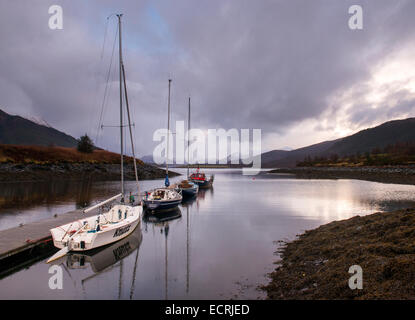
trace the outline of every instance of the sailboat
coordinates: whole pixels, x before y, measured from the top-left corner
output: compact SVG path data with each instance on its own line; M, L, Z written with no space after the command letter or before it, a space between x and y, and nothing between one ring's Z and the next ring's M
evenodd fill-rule
M143 201L145 207L153 212L163 210L171 210L176 208L181 202L183 198L182 195L173 188L171 189L168 174L168 158L169 150L170 110L170 103L171 79L169 79L168 88L168 126L166 158L166 167L165 188L157 188L149 192L146 192Z
M183 180L178 184L177 185L175 189L182 194L183 198L187 197L188 199L197 195L199 189L198 185L190 181L189 180L189 158L190 160L189 153L189 142L190 120L190 98L189 96L188 105L188 121L187 142L187 180Z
M72 251L87 251L113 243L126 237L134 231L139 223L143 211L143 207L132 203L126 204L124 200L125 196L124 183L123 158L123 88L124 92L127 112L135 174L138 192L139 188L137 170L130 116L126 84L125 70L122 58L121 25L121 20L122 14L117 14L118 19L119 41L119 66L120 74L119 78L120 90L120 129L121 151L121 193L84 210L84 214L100 207L100 213L90 217L82 219L54 228L50 230L53 240L54 247L61 249L46 262L48 263L61 257ZM113 202L116 201L107 212L102 212L102 206Z

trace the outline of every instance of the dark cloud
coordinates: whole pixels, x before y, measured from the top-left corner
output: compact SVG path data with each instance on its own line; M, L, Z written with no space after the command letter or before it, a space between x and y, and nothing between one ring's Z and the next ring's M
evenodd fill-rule
M172 120L186 120L186 103L188 94L192 96L193 125L204 128L261 128L264 134L278 133L283 140L286 131L296 132L301 140L303 121L313 120L317 122L316 130L331 130L342 121L352 129L393 117L412 114L413 97L406 91L391 91L375 109L366 96L375 69L394 53L409 47L415 33L415 1L359 1L364 11L364 30L352 31L348 28L348 8L357 1L264 0L260 1L239 0L181 1L53 1L27 0L23 1L3 1L0 5L0 40L2 44L0 59L0 106L10 113L31 114L41 117L57 128L77 137L86 132L95 137L116 24L115 19L110 20L103 61L100 57L107 16L115 12L124 12L124 50L131 104L133 108L136 140L141 154L151 154L153 130L166 126L167 96L167 78L173 77ZM118 71L113 69L104 123L115 124L118 120ZM64 8L64 30L49 30L48 25L48 6L59 3ZM117 150L117 131L108 128L102 133L99 141L105 146ZM354 88L349 100L334 98ZM292 145L296 135L291 135L281 146Z

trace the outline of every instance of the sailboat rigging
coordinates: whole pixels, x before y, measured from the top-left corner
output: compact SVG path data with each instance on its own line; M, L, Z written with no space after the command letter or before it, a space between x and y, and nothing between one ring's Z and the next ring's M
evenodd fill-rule
M125 238L132 233L140 222L143 208L140 204L135 206L133 202L125 205L124 167L123 128L123 91L124 91L130 134L135 175L137 186L137 190L139 188L136 162L131 124L130 113L127 91L125 69L122 57L122 51L121 22L122 14L116 14L118 21L119 43L119 77L120 85L119 89L120 95L120 171L121 175L120 180L120 185L121 193L83 211L85 213L101 207L120 198L119 203L114 204L108 211L99 213L99 214L54 228L50 230L55 247L61 249L47 261L48 263L61 257L72 251L86 251L101 247Z
M189 137L190 127L190 98L189 96L188 103L188 120L187 141L187 178L186 180L182 180L176 187L176 191L181 192L183 198L190 198L196 196L198 192L199 188L199 186L195 183L190 181L189 178L190 155L189 150L189 145L190 141Z
M170 187L170 183L168 175L168 164L169 146L170 124L170 104L171 84L172 80L170 78L168 81L168 110L167 133L166 162L166 168L165 187L155 189L149 192L146 192L143 202L145 207L152 212L170 210L175 209L181 202L183 198L180 192L175 191L174 186Z

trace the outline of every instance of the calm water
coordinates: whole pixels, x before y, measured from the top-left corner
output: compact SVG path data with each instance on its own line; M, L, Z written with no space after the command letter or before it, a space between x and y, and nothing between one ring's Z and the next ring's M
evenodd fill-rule
M63 290L49 290L49 266L43 260L0 280L0 298L99 299L217 299L241 298L256 299L265 296L255 287L267 282L266 274L273 270L273 263L277 258L273 253L276 248L274 241L292 239L301 232L328 222L379 211L387 211L415 205L415 186L387 184L354 180L300 180L288 175L273 175L243 176L239 170L205 170L215 174L214 188L200 193L197 199L180 206L180 210L171 214L171 221L156 221L144 219L138 229L128 238L90 256L80 255L70 255L57 262L63 269ZM22 183L2 184L0 190L0 230L59 214L94 203L98 200L107 198L118 191L119 182L96 183L67 181L52 184L38 183ZM141 189L145 190L163 184L162 180L141 182ZM128 182L128 189L134 189L134 183Z

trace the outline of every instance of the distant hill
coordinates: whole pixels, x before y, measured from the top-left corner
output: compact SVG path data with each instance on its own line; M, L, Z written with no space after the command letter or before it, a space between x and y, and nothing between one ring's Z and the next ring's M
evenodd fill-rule
M272 158L273 154L272 152L279 151L283 150L276 150L272 151L262 154L261 164L263 168L286 167L291 167L295 166L298 161L302 161L306 156L310 156L314 157L322 154L339 140L334 140L330 141L326 141L290 151L285 151L285 153L274 153L277 157Z
M371 151L375 148L383 148L389 145L399 142L415 142L415 117L402 120L395 120L384 123L376 127L363 130L357 133L341 139L325 151L329 154L334 154L335 153L341 156L344 156L358 152L362 153Z
M277 150L262 154L262 167L266 168L279 167L291 167L295 166L297 162L302 161L308 156L312 157L321 156L327 157L334 154L341 156L345 156L360 153L370 152L375 148L384 148L389 145L399 142L415 142L415 117L402 120L395 120L384 123L378 126L360 131L355 134L342 138L330 141L325 141L320 143L286 152L285 155L279 152L282 150Z
M8 114L0 109L0 144L26 145L49 146L56 146L73 148L77 146L77 140L71 136L55 129L45 124L40 124L22 117Z
M145 163L150 164L155 164L155 162L153 160L153 155L146 155L144 156L139 159Z
M120 155L116 153L97 149L90 153L83 153L74 148L60 147L31 146L11 145L0 145L0 163L34 163L38 164L59 162L78 163L93 163L116 164L120 164ZM124 162L127 163L132 163L133 158L125 155ZM141 160L137 159L137 164L141 166L144 164Z

